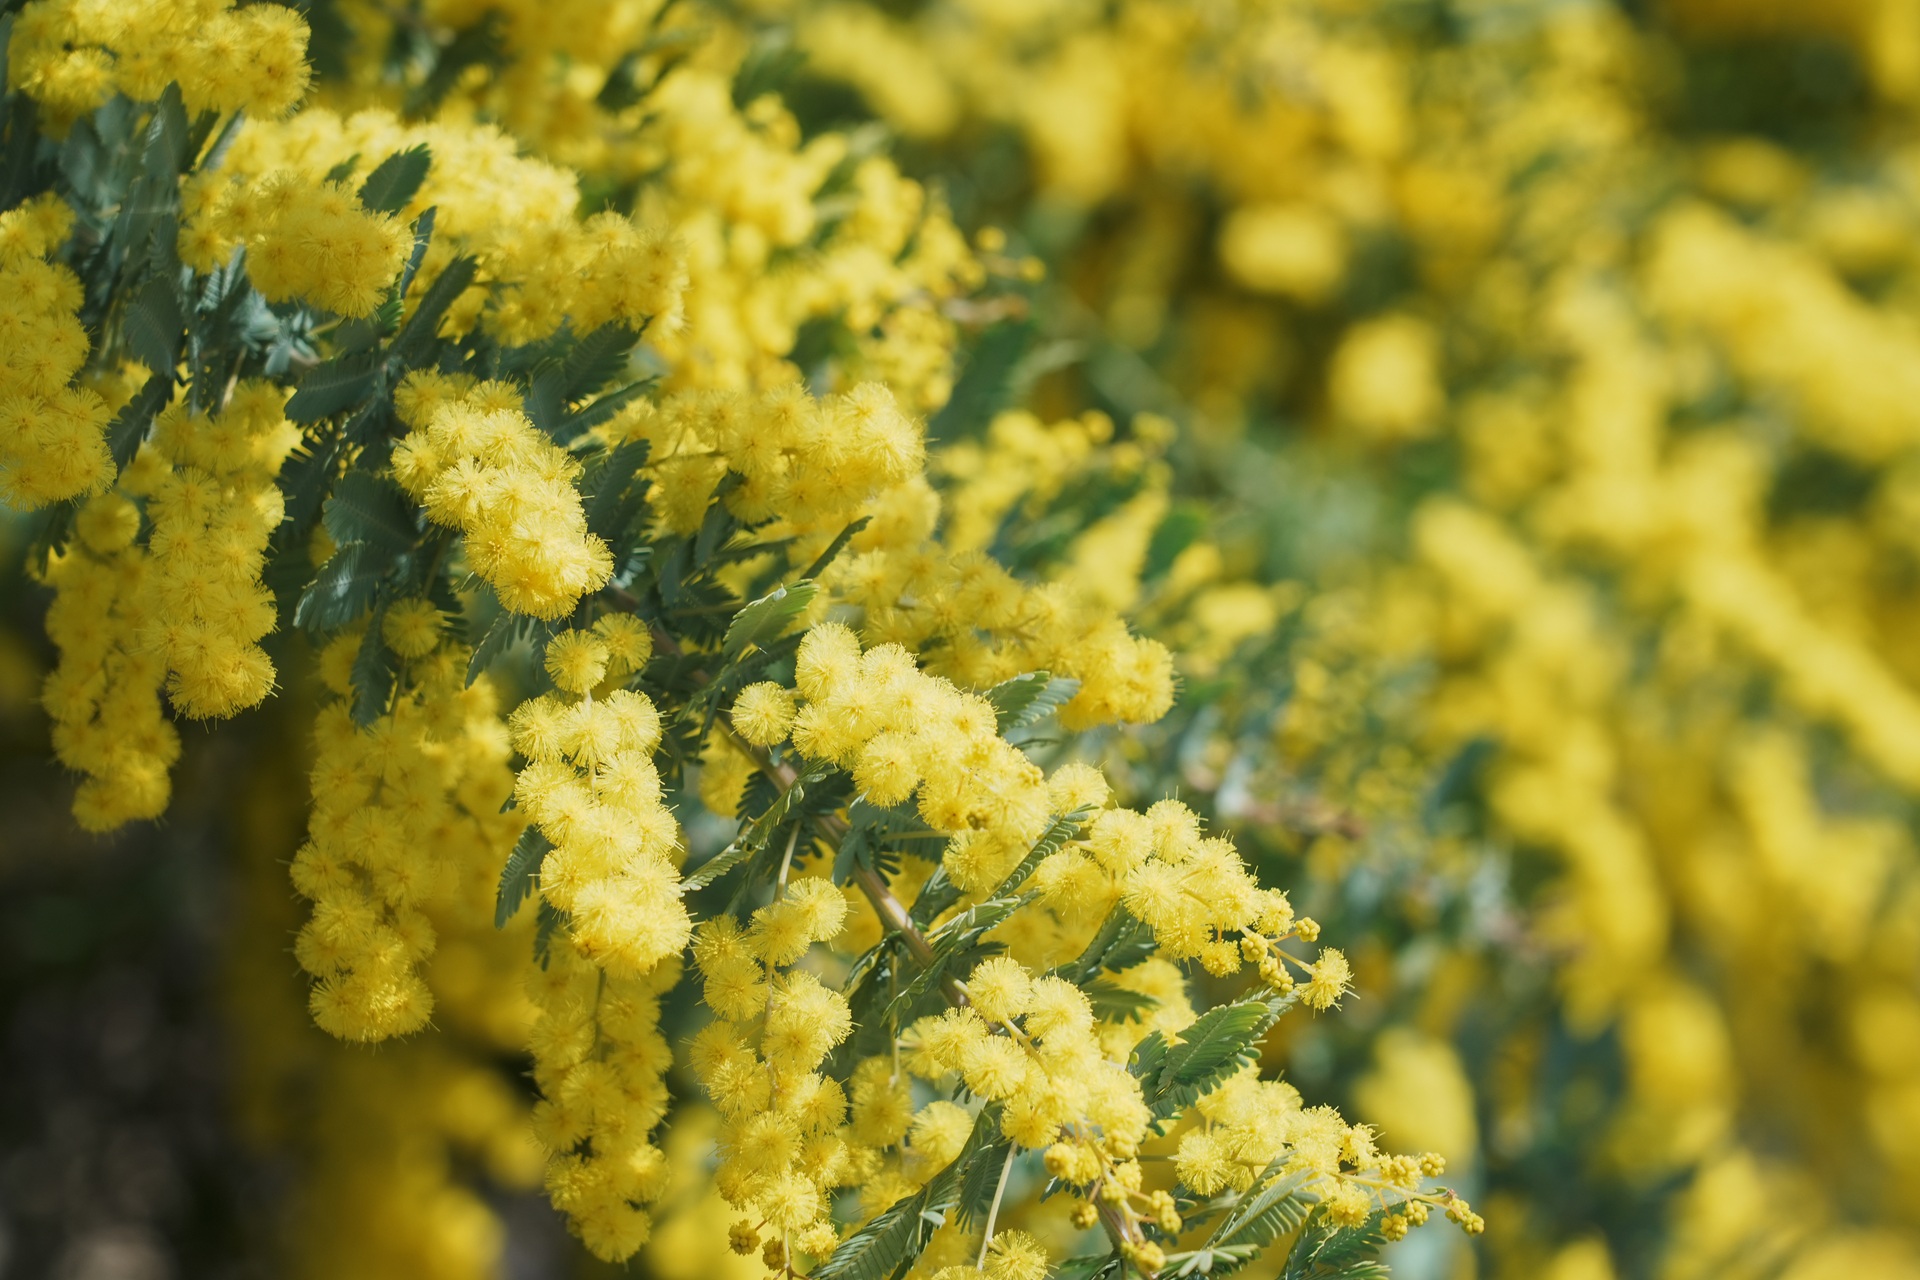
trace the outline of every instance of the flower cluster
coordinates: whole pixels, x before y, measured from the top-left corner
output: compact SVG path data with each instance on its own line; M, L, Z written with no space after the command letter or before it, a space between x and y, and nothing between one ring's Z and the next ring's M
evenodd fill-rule
M284 516L284 501L273 480L300 438L283 414L286 392L264 381L236 385L223 410L211 417L189 413L178 404L157 417L153 436L121 478L121 490L145 501L149 549L154 561L150 622L143 640L167 664L169 697L177 711L192 718L224 717L258 704L273 687L274 666L258 642L275 626L275 600L260 580L269 540Z
M609 438L616 442L647 440L651 446L654 505L665 528L686 533L696 529L719 484L730 472L741 480L726 496L728 506L741 520L758 523L775 520L798 534L831 537L863 512L877 493L919 475L924 451L921 426L901 412L887 386L866 382L841 395L818 400L800 385L790 385L759 396L713 391L675 397L625 416Z
M139 642L150 621L151 582L160 570L138 541L143 516L135 502L117 493L93 498L76 518L77 539L61 555L51 558L42 578L57 594L47 613L46 629L61 657L44 684L41 701L53 723L53 746L61 763L83 775L72 806L76 820L88 830L102 831L163 814L171 795L170 770L181 752L178 732L163 713L160 691L166 676L165 660Z
M1076 730L1114 722L1149 723L1165 714L1174 699L1172 655L1159 641L1132 633L1118 611L1132 604L1154 516L1164 511L1164 499L1151 483L1119 512L1075 539L1070 560L1036 584L1021 580L987 552L995 529L1024 499L1042 503L1112 428L1101 416L1044 428L1024 414L997 418L984 451L966 442L946 452L940 468L956 480L944 494L918 477L879 496L869 525L852 538L848 554L824 576L837 595L860 610L861 631L871 643L895 642L925 654L929 668L966 686L986 687L1025 671L1043 670L1080 680L1080 688L1060 711L1062 725ZM1146 450L1131 441L1104 460L1123 474L1144 468Z
M966 890L988 889L1013 868L1045 828L1049 815L1049 796L1044 772L998 735L995 712L990 703L918 668L911 653L898 645L879 645L863 653L857 635L842 625L829 623L813 628L802 641L796 659L797 706L780 690L757 686L742 692L737 725L749 742L765 747L791 737L795 750L807 758L834 762L851 773L859 793L871 804L890 808L917 797L917 810L930 827L950 837L942 861L953 881Z
M733 1247L744 1253L766 1232L763 1256L770 1268L784 1268L799 1253L825 1258L840 1238L830 1214L834 1189L862 1182L873 1164L855 1146L866 1139L856 1105L853 1129L848 1131L848 1096L839 1082L821 1071L826 1057L852 1030L846 999L798 963L813 945L840 934L847 903L832 883L819 878L783 879L776 900L755 911L744 930L730 915L703 922L692 949L704 981L705 999L718 1018L700 1034L692 1049L693 1067L723 1118L714 1186L729 1203L747 1215L733 1230Z
M1250 1070L1230 1080L1195 1104L1200 1124L1181 1136L1174 1163L1182 1184L1203 1197L1251 1187L1256 1176L1277 1161L1289 1171L1312 1175L1332 1222L1355 1227L1380 1211L1382 1232L1394 1240L1426 1221L1431 1207L1438 1206L1469 1234L1480 1234L1485 1222L1453 1192L1423 1193L1422 1180L1443 1173L1446 1161L1436 1154L1389 1156L1378 1151L1370 1128L1348 1124L1330 1107L1303 1107L1298 1092L1285 1082L1262 1080Z
M495 694L489 681L464 685L465 647L441 634L431 604L403 602L386 616L387 641L406 661L402 692L367 726L356 725L345 697L353 695L349 672L366 638L355 629L338 636L322 654L321 677L342 698L323 709L316 724L309 837L293 859L292 882L314 907L294 946L301 967L316 979L310 999L315 1022L344 1040L377 1041L419 1030L433 1013L433 998L420 969L434 951L437 934L427 910L449 899L462 901L470 868L503 859L525 820L501 808L512 786Z
M244 265L257 290L270 301L308 300L329 311L349 317L366 317L381 304L412 250L413 235L398 218L366 209L347 182L315 181L294 170L276 170L251 183L227 170L214 170L190 188L189 221L181 231L182 257L202 271L226 264L236 248L245 248Z
M545 1183L554 1206L567 1214L570 1227L594 1255L611 1261L631 1257L649 1238L653 1222L646 1208L664 1192L668 1171L665 1158L650 1136L669 1108L665 1078L674 1055L658 1029L660 1000L680 975L678 958L661 963L639 976L617 977L567 936L552 941L545 966L528 984L540 1014L531 1031L534 1082L543 1096L534 1113L535 1130L549 1154Z
M111 481L114 468L104 435L110 412L96 391L70 385L89 355L90 343L77 315L81 302L80 283L67 267L46 261L67 239L74 221L71 209L55 197L40 197L0 214L0 440L0 502L22 511L97 491Z
M540 868L542 898L569 917L569 934L580 953L616 976L641 977L685 946L692 926L680 898L675 856L678 844L676 823L661 801L660 779L651 758L661 734L659 714L646 696L620 687L595 698L595 687L645 664L651 640L631 617L609 614L591 631L568 630L551 638L545 665L561 693L524 701L509 718L515 748L526 761L514 788L519 807L554 846Z
M686 279L685 249L669 231L610 212L579 219L576 176L519 153L512 137L491 126L447 123L408 124L386 109L368 108L346 116L311 107L283 121L248 120L238 131L219 168L196 176L184 186L180 253L201 271L226 262L237 245L248 244L247 269L267 297L306 297L343 314L364 315L378 305L414 241L400 218L363 210L351 194L353 185L385 157L416 147L426 149L428 172L401 214L435 209L434 237L419 269L422 285L430 284L460 251L476 257L482 274L444 323L463 332L479 318L504 341L524 344L552 336L565 322L582 334L614 320L662 334L677 327Z
M544 1162L546 1192L593 1254L619 1262L648 1247L677 1163L738 1215L728 1243L787 1275L829 1264L862 1216L913 1214L915 1278L1041 1280L1071 1231L1101 1226L1135 1270L1157 1273L1191 1213L1145 1148L1172 1141L1189 1099L1133 1057L1187 1049L1204 1001L1248 964L1260 980L1232 1012L1268 1019L1221 1042L1242 1063L1288 1004L1333 1007L1353 978L1338 950L1305 961L1282 948L1318 930L1142 773L1123 778L1144 812L1115 806L1106 776L1070 754L1105 751L1115 734L1067 746L1014 732L1026 694L1065 731L1160 718L1175 701L1174 655L1127 621L1164 621L1213 568L1179 557L1172 420L1146 411L1050 420L1015 411L931 461L922 420L950 400L960 331L1028 316L1045 272L991 232L970 249L937 187L909 180L866 133L828 132L768 92L746 17L703 4L350 5L316 23L328 102L279 119L305 83L305 24L275 5L31 0L14 22L10 78L75 145L42 172L68 195L0 216L0 257L29 338L6 363L8 483L34 503L100 493L45 537L60 668L45 689L61 757L86 773L77 809L101 830L164 810L178 717L229 716L275 690L264 640L284 573L328 695L312 748L310 820L291 877L311 909L293 944L326 1045L319 1112L367 1142L320 1141L303 1235L325 1230L327 1206L403 1273L476 1274L499 1254L499 1231L449 1153L483 1154L488 1177L522 1186ZM1418 1188L1428 1166L1376 1156L1356 1129L1328 1166L1321 1113L1279 1131L1222 1100L1206 1117L1226 1170L1193 1156L1191 1186L1242 1188L1256 1155L1318 1173L1329 1223L1436 1201ZM1435 429L1433 331L1410 319L1355 345L1330 399L1383 443ZM1242 231L1230 258L1304 303L1334 296L1340 271L1286 264L1286 217ZM78 316L100 327L98 362L161 345L181 354L139 400L72 389L90 352ZM951 1219L919 1249L967 1150L1005 1152L982 1231ZM800 34L839 75L862 42L905 49L898 24L846 8ZM687 1060L719 1115L707 1150L692 1108L672 1097L666 1033L704 1008ZM1273 615L1223 595L1205 633L1224 648ZM1022 107L1019 124L1074 164L1063 111ZM500 1053L529 1055L537 1105L519 1104L498 1070ZM372 168L406 150L412 191L377 201ZM121 404L133 458L117 480L101 427ZM1024 1189L1043 1169L1070 1191L1054 1224ZM300 1251L316 1266L356 1269L346 1231ZM735 843L685 878L680 845L706 846L720 819ZM131 121L139 165L89 163ZM1075 73L1040 95L1062 108L1099 78ZM149 421L138 409L170 379L184 401ZM133 374L93 368L89 386L130 390ZM376 521L346 486L399 505ZM1098 935L1125 939L1066 975ZM715 813L675 821L694 788ZM395 1224L411 1214L423 1225L411 1255ZM962 97L915 126L936 135ZM88 218L69 247L68 205Z
M191 414L179 404L167 410L114 491L92 499L76 516L77 543L50 562L45 577L58 593L47 624L62 659L44 687L43 703L55 722L55 746L62 763L86 775L74 811L90 829L104 830L163 811L169 794L168 771L180 752L177 734L161 713L158 694L163 684L176 711L194 718L222 718L259 703L274 688L275 668L258 642L276 626L275 602L260 580L267 544L282 516L283 500L273 480L298 437L281 412L286 393L266 383L237 385L226 407L214 417Z
M230 0L136 0L107 4L75 0L33 0L20 9L8 48L8 81L26 91L62 126L104 103L117 91L137 101L156 101L170 83L177 83L189 111L244 112L266 119L283 114L304 96L309 80L307 23L296 9L276 4L252 4L236 8Z
M580 498L571 481L580 465L536 428L524 413L520 390L510 385L421 372L410 376L395 401L410 431L394 453L394 475L438 523L459 529L465 536L466 558L508 609L536 617L556 618L570 612L584 594L605 585L613 570L606 543L588 532Z
M936 1081L954 1073L973 1095L1002 1103L1001 1131L1021 1148L1047 1150L1048 1172L1096 1197L1109 1185L1139 1192L1143 1178L1136 1157L1153 1121L1137 1078L1103 1050L1090 1000L1078 986L1058 976L1036 976L1018 961L1002 955L978 963L965 981L966 1005L916 1023L906 1033L913 1048L905 1060L916 1073Z

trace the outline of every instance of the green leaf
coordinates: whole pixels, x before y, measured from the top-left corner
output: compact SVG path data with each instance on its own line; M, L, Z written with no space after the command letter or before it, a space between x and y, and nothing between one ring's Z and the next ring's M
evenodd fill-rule
M1008 679L986 691L983 696L994 706L999 730L1003 734L1037 722L1071 699L1080 689L1081 681L1068 677L1055 677L1045 671L1037 671Z
M999 1186L1012 1144L1004 1138L997 1138L972 1153L956 1159L956 1168L962 1164L954 1201L954 1212L957 1223L962 1226L983 1219Z
M544 859L553 846L536 827L530 826L520 835L503 868L496 896L495 928L504 928L534 889Z
M1099 1254L1076 1255L1060 1262L1051 1275L1051 1280L1102 1280L1110 1272L1118 1273L1124 1266L1123 1260L1116 1251Z
M365 355L353 355L325 362L309 371L287 404L285 414L289 420L300 423L317 422L364 401L379 381L379 372Z
M1092 941L1075 961L1056 969L1056 974L1078 985L1089 983L1101 969L1123 970L1143 960L1151 953L1154 943L1150 928L1136 918L1122 905L1111 912Z
M280 485L286 496L286 518L279 535L283 548L292 540L304 538L320 515L345 446L341 433L329 430L317 439L309 436L281 470Z
M354 469L342 478L324 505L323 524L337 544L368 543L392 557L411 549L419 538L412 500L392 481L367 471Z
M901 1200L875 1217L844 1242L810 1274L816 1280L892 1280L903 1271L932 1233L924 1217L930 1197L925 1187L919 1193Z
M226 117L220 130L199 160L196 167L202 172L212 171L219 168L236 140L245 121L245 113L237 111Z
M145 170L154 177L177 178L186 168L191 157L189 153L189 124L186 117L179 83L170 83L157 102L147 137L145 157Z
M808 567L801 576L804 579L814 579L832 563L855 535L864 529L871 522L871 516L861 516L845 527Z
M173 391L173 379L170 372L154 373L115 416L108 428L109 447L117 469L123 469L131 461L156 414L165 406Z
M1148 1101L1157 1119L1174 1116L1257 1058L1260 1039L1294 1001L1292 996L1249 999L1217 1007L1204 1014L1182 1033L1180 1041L1170 1046L1154 1089L1149 1092Z
M557 360L547 360L540 364L529 381L523 398L524 412L537 429L551 436L559 429L565 408L561 383L562 373Z
M723 644L723 652L730 659L737 658L750 647L764 647L785 632L810 604L818 589L815 581L803 580L781 587L742 608L728 627Z
M560 389L566 405L577 404L604 388L627 369L633 349L640 336L621 323L609 323L581 337L566 354L561 367Z
M1146 1011L1157 1006L1158 1002L1154 997L1122 988L1110 979L1102 977L1095 980L1083 989L1089 997L1095 1017L1107 1022L1130 1022L1139 1020Z
M753 845L736 840L719 853L682 878L679 891L684 895L697 891L715 882L739 865L749 859L757 850Z
M757 34L741 62L732 86L732 98L737 107L743 108L766 93L781 93L805 65L807 55L796 47L791 31L776 27Z
M342 547L326 562L300 597L294 613L294 624L309 631L331 630L351 623L371 607L379 585L390 566L390 561L365 544L354 543Z
M580 409L563 415L553 433L556 442L566 444L613 418L618 412L653 386L657 379L650 376L602 394Z
M997 411L1008 403L1012 380L1021 359L1035 339L1037 328L1030 319L997 324L987 329L972 350L945 405L928 422L927 435L930 442L946 441L968 436L982 429Z
M1129 1071L1135 1078L1143 1081L1143 1087L1149 1091L1164 1067L1168 1051L1168 1043L1163 1033L1156 1029L1143 1038L1133 1049L1129 1058Z
M1176 558L1204 532L1207 521L1205 510L1196 504L1183 503L1171 509L1152 534L1141 574L1143 580L1156 580L1170 569Z
M815 1280L895 1280L921 1252L931 1236L961 1202L962 1183L977 1162L984 1159L997 1177L999 1160L1004 1159L1005 1140L999 1137L1000 1108L992 1103L981 1110L962 1152L915 1195L903 1198L864 1225L809 1274Z
M692 554L694 564L705 571L719 549L725 545L738 524L723 499L739 485L742 477L731 472L721 482L713 494L695 538Z
M477 273L477 261L471 257L461 256L450 261L429 287L412 315L408 317L391 344L390 357L397 367L410 368L416 365L438 336L438 327L453 303L473 282Z
M649 442L642 440L621 444L605 456L600 467L582 482L583 502L589 532L611 543L626 528L643 504L643 495L630 492L633 481L649 455Z
M392 214L397 213L413 199L426 177L431 165L432 156L429 146L423 143L392 154L371 172L360 189L359 198L363 206L372 212Z
M1090 813L1088 809L1077 809L1055 817L1026 855L1003 879L989 897L1000 898L1015 893L1045 858L1060 850L1068 842L1078 836Z
M542 899L538 905L534 947L535 958L543 971L548 968L551 956L551 941L554 934L567 920L566 914Z
M390 702L397 674L393 656L384 641L382 623L386 612L384 603L374 613L363 637L350 672L350 681L353 692L351 711L356 724L366 728L385 713Z
M474 646L468 666L466 682L470 687L499 655L516 643L530 639L538 625L537 620L500 608L494 615L480 639Z
M184 319L175 288L170 281L156 278L148 282L128 305L123 322L123 335L130 354L156 374L164 374L171 378L177 366L184 337Z
M1216 1263L1210 1269L1217 1274L1234 1269L1255 1257L1277 1241L1301 1228L1319 1197L1306 1188L1313 1176L1309 1170L1290 1172L1271 1166L1224 1218L1207 1242L1204 1249L1225 1254L1225 1268Z
M498 67L503 59L502 39L504 20L499 12L488 11L479 23L460 32L446 45L437 49L432 68L424 78L407 92L403 107L403 114L413 119L428 115L455 86L470 66Z
M425 254L430 244L437 213L437 206L429 206L416 217L411 226L414 236L414 242L407 262L396 285L395 297L404 299L424 259Z
M888 1005L883 1016L890 1023L907 1015L919 999L934 988L959 962L971 957L985 958L985 950L980 945L983 937L1020 907L1031 901L1034 895L994 898L977 903L950 919L928 938L933 955Z
M1385 1265L1378 1261L1378 1255L1385 1243L1376 1215L1358 1227L1335 1227L1328 1222L1324 1211L1317 1211L1311 1217L1290 1250L1282 1280L1380 1280L1388 1274Z

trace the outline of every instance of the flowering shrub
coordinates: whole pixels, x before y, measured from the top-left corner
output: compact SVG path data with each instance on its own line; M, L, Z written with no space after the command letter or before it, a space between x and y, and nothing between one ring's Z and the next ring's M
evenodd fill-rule
M952 406L961 327L1030 308L1035 264L971 248L936 190L904 176L864 131L802 130L722 11L632 2L472 13L457 5L312 7L333 42L309 61L310 20L278 4L29 0L8 15L6 277L4 492L12 508L42 512L29 556L59 659L42 692L81 826L100 833L167 813L186 720L225 720L278 696L311 704L305 835L288 866L306 917L291 940L315 1025L343 1042L316 1101L366 1142L316 1131L301 1269L458 1275L490 1266L496 1229L452 1157L475 1151L505 1186L535 1178L594 1256L634 1258L670 1197L718 1197L731 1223L706 1235L773 1273L848 1280L1227 1272L1268 1254L1304 1275L1372 1275L1378 1249L1439 1209L1472 1234L1483 1226L1429 1154L1400 1155L1260 1069L1263 1038L1292 1010L1332 1011L1353 981L1346 956L1182 802L1120 803L1088 746L1166 716L1177 694L1172 651L1126 621L1167 497L1164 419L999 420L981 446L928 453L926 415ZM1043 499L1085 474L1105 476L1117 501L1049 518L1007 483L1020 465ZM1066 565L1007 553L1007 539L1071 541ZM513 1096L514 1064L530 1065L532 1106Z
M1920 579L1914 140L1920 35L1907 0L1379 0L485 0L0 0L7 59L0 135L0 503L28 575L0 646L0 722L37 654L35 742L73 774L72 821L89 833L163 832L217 812L235 850L219 925L237 1128L298 1168L275 1209L276 1274L481 1277L527 1247L519 1196L550 1202L590 1253L672 1280L1043 1280L1251 1273L1308 1278L1920 1277L1920 911L1913 838L1920 727L1909 625ZM1412 1232L1438 1210L1467 1230Z

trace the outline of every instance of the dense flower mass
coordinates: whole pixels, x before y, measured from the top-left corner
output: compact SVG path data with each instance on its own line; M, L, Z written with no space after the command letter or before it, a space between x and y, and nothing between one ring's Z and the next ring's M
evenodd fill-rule
M239 1124L276 1168L272 1274L475 1278L565 1261L515 1197L540 1191L589 1254L675 1280L1173 1280L1200 1275L1616 1280L1920 1280L1920 914L1912 796L1920 781L1920 373L1919 27L1907 2L960 0L340 0L24 0L0 18L0 531L42 642L0 643L0 721L29 681L86 832L213 823L236 852L219 906Z
M0 378L0 493L11 507L27 510L101 489L111 478L113 465L105 440L109 409L96 390L71 384L88 358L90 343L76 314L82 301L79 281L66 266L47 260L72 231L72 210L56 199L43 197L0 214L0 290L4 290L0 324L6 336Z

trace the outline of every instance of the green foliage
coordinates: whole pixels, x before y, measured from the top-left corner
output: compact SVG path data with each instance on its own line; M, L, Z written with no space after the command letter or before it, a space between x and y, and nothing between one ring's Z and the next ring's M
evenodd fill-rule
M1311 1217L1289 1255L1280 1280L1382 1280L1388 1274L1386 1266L1377 1257L1386 1241L1378 1226L1378 1215L1358 1227L1337 1227L1328 1221L1323 1211Z
M994 706L999 729L1002 735L1040 721L1071 699L1080 689L1080 681L1067 677L1055 677L1045 670L1014 676L986 691L983 696Z
M360 189L359 199L366 208L374 212L397 213L413 199L428 174L431 164L431 150L424 143L392 154L370 173Z
M1228 1207L1218 1225L1200 1248L1168 1257L1173 1276L1227 1274L1254 1261L1277 1242L1301 1229L1318 1199L1308 1187L1312 1177L1304 1171L1290 1173L1271 1167Z
M789 629L806 609L817 593L817 583L807 580L802 580L787 586L783 586L750 603L736 615L726 632L722 652L729 658L740 658L750 647L762 648Z
M1297 1001L1290 995L1241 1000L1209 1009L1181 1034L1180 1042L1169 1045L1157 1030L1137 1045L1130 1069L1141 1079L1149 1106L1157 1120L1164 1121L1176 1115L1258 1058L1259 1045L1267 1030Z
M916 1194L904 1198L872 1220L842 1244L810 1274L818 1280L896 1280L925 1247L928 1238L953 1215L965 1223L983 1214L991 1198L1009 1145L999 1134L1000 1107L990 1104L982 1109L960 1154Z
M537 887L540 867L553 846L536 827L529 826L518 839L502 871L496 899L495 928L503 928Z

